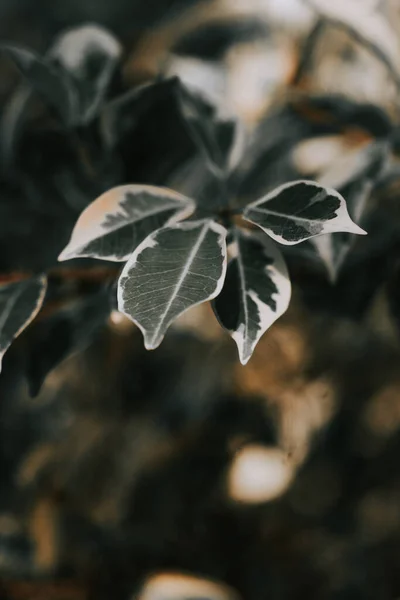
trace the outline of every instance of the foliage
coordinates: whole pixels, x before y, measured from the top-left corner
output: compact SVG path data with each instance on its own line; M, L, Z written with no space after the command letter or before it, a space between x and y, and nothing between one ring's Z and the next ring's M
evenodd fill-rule
M119 271L108 264L125 263L117 283L118 309L141 328L147 349L159 346L170 324L187 309L210 300L219 322L237 343L241 363L246 365L263 333L288 309L292 289L284 256L277 244L288 248L302 242L300 252L323 261L334 283L355 240L352 234L366 233L357 223L363 221L367 199L387 167L393 127L388 117L376 107L359 105L340 99L329 105L329 98L310 98L313 108L330 111L340 128L346 120L363 119L363 111L371 111L381 139L344 158L348 167L330 165L313 181L286 163L310 132L306 132L291 104L267 117L251 139L245 139L240 125L233 120L221 120L208 100L176 78L163 78L126 90L121 82L121 46L117 40L100 26L88 25L62 33L44 56L7 43L2 49L22 73L24 81L3 113L1 155L5 189L29 204L39 203L42 194L54 194L53 212L46 233L46 253L17 259L4 270L29 272L14 283L6 282L0 290L2 301L0 336L2 354L36 314L44 300L45 272L50 273L46 307L60 294L60 282L54 274L56 256L85 270L82 258L99 259L109 276L93 290L94 300L76 309L63 308L42 325L46 333L42 348L57 333L59 321L73 328L54 357L34 363L29 376L31 391L36 394L47 372L58 362L80 347L81 338L89 338L115 306L115 279ZM140 177L134 160L140 150L134 135L141 134L151 141L148 152L149 171ZM48 141L48 155L35 155L35 144ZM311 131L320 138L328 132L311 124ZM48 169L50 160L52 174L46 179L39 176L40 169ZM155 114L160 114L164 134L158 134ZM259 163L268 157L269 168L260 171ZM180 192L164 186L165 181L175 183ZM124 183L134 177L151 183ZM18 161L23 149L27 164ZM267 135L272 122L275 136ZM276 182L276 166L279 160L280 172ZM85 330L81 335L73 332L77 328ZM35 129L38 114L41 129Z

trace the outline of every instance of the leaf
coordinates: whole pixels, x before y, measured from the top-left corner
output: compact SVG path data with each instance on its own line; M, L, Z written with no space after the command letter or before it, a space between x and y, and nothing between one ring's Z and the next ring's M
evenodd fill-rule
M275 240L286 245L293 245L318 235L340 231L361 234L367 233L351 221L344 198L336 191L330 188L326 188L312 181L301 180L284 184L275 189L263 198L247 206L243 213L244 218L262 229Z
M128 316L143 332L146 349L154 349L159 346L169 325L180 315L191 307L216 297L221 291L226 271L226 229L211 220L203 220L183 223L154 232L137 248L123 269L118 286L118 302L119 310Z
M122 53L122 48L118 40L105 29L97 25L90 24L75 28L60 35L47 55L51 62L61 66L64 71L68 73L75 85L79 100L79 122L88 123L96 114L104 99Z
M231 129L230 134L231 140L227 142L228 127L233 127L227 124L224 131L217 123L214 117L214 112L208 103L204 101L200 95L190 90L182 84L177 89L177 95L181 113L187 126L193 140L198 148L204 155L210 168L215 175L220 178L224 178L229 164L230 148L234 141L235 134L235 130Z
M150 233L163 226L174 223L190 215L194 209L193 201L169 189L145 185L126 185L114 188L103 194L93 202L83 211L76 224L69 243L60 255L58 260L62 261L80 257L90 257L113 261L126 261L132 252Z
M30 343L28 347L26 365L30 396L37 396L46 377L55 367L67 358L88 346L96 334L102 327L111 310L110 305L108 290L103 289L87 298L77 301L42 320L30 329Z
M72 83L60 69L35 53L29 50L14 46L8 45L2 47L3 52L11 58L32 87L41 97L43 101L51 106L60 116L65 123L69 125L73 123L77 110L77 100L76 91Z
M354 36L368 46L384 63L394 78L398 87L400 83L400 71L398 67L398 57L400 48L396 31L392 26L390 21L378 6L376 0L337 0L333 2L329 0L307 0L308 4L318 11L322 16L351 30Z
M389 150L388 144L378 142L369 145L361 151L346 155L333 163L321 178L320 182L326 185L335 185L346 200L347 206L350 216L355 222L359 223L365 210L367 202L376 182L382 174L388 161ZM353 236L347 233L341 233L333 235L329 235L313 238L311 242L322 259L327 269L329 277L332 283L336 281L341 268L355 241Z
M14 339L21 333L34 318L39 311L43 302L47 285L46 277L37 277L0 286L0 372L1 366L2 358Z
M11 45L2 46L3 51L11 58L32 87L41 96L42 100L56 110L66 125L73 126L87 123L93 119L106 95L108 88L122 52L121 44L103 28L96 25L85 25L66 32L59 36L50 50L42 57L29 50Z
M32 92L31 88L25 82L18 87L4 107L3 112L0 118L0 130L1 134L0 141L0 159L2 167L7 170L12 163L14 156L16 146L20 136L27 106L31 98Z
M179 80L175 77L151 83L146 83L139 86L110 101L104 108L100 117L100 125L102 136L108 147L114 148L120 140L129 133L139 120L145 119L150 112L152 118L150 122L154 122L154 118L153 109L158 114L172 96L175 100L176 92L176 88L179 84Z
M265 236L245 231L237 228L234 233L234 237L231 249L232 257L228 264L225 282L221 293L213 302L214 311L221 325L228 330L238 346L240 361L244 365L248 362L260 338L265 332L287 309L291 294L291 285L284 258L275 244Z

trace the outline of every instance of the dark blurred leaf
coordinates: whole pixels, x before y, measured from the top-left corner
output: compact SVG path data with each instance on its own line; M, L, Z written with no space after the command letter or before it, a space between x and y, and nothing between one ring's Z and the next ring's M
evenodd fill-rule
M107 148L115 154L119 154L128 181L138 181L164 186L171 174L194 155L196 150L179 112L176 91L179 81L176 77L138 87L107 104L101 114L100 121L101 134Z
M13 61L35 91L41 96L42 100L58 113L66 125L71 125L74 123L78 109L78 103L77 92L68 76L59 68L48 60L39 56L32 51L22 48L8 45L1 48Z
M47 55L48 60L62 68L70 77L74 84L78 98L77 114L75 120L80 123L86 123L93 119L106 96L109 86L122 53L122 48L118 41L106 30L98 25L90 24L75 28L59 36Z
M109 292L106 288L87 298L77 301L35 324L29 334L29 345L26 351L26 372L31 396L37 396L48 373L64 360L73 354L82 350L89 345L96 334L101 328L110 312Z
M34 318L40 310L46 291L47 281L45 277L41 276L0 286L0 371L2 358L14 339L21 333Z
M229 170L231 150L234 143L236 130L233 122L228 122L221 124L216 119L213 108L198 94L182 84L177 88L177 95L180 108L183 118L196 145L203 154L210 168L215 175L222 179L226 178Z
M326 185L335 187L345 199L350 217L357 225L361 223L363 214L366 208L368 199L376 183L380 178L388 163L388 156L389 148L387 143L373 143L351 157L344 157L340 159L321 177L320 182ZM325 264L331 281L335 282L348 253L355 242L354 236L347 233L336 233L332 235L328 235L311 239L312 243Z
M109 102L104 108L101 115L100 124L103 138L109 147L112 148L129 132L130 132L137 122L156 105L161 104L169 97L174 96L176 87L179 85L179 81L176 77L155 82L143 84L127 92L121 96Z
M395 81L397 86L400 86L400 71L398 65L398 53L399 49L398 36L389 19L384 13L382 6L368 0L336 0L335 4L329 0L306 0L309 5L316 9L321 16L350 30L355 37L366 45L385 64Z

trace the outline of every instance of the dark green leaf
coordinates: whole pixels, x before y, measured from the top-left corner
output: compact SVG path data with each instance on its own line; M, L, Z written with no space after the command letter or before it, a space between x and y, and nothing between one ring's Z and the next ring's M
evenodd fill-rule
M37 277L0 286L0 371L2 358L14 339L21 333L34 318L40 309L45 295L47 282L45 277Z
M228 121L222 124L217 122L213 110L207 102L199 95L181 84L177 89L180 108L182 115L194 142L199 149L204 155L210 168L218 177L222 178L226 176L230 166L231 149L234 144L236 132L234 122Z
M350 216L356 223L360 223L368 201L375 184L383 173L388 161L388 144L379 142L371 144L362 150L353 154L353 156L346 156L336 161L320 179L320 183L337 188L346 201ZM330 234L314 238L311 241L326 266L331 281L335 282L348 253L355 242L354 236L348 233L338 233L334 235Z
M98 25L85 25L73 29L61 35L56 41L48 54L48 59L59 66L68 73L75 86L79 101L77 120L82 123L87 123L95 116L105 97L113 75L122 53L121 45L108 31Z
M78 100L76 91L72 83L64 73L49 61L26 49L10 45L2 47L3 51L10 57L35 91L41 96L42 100L55 110L66 124L72 124L78 109Z
M37 395L48 373L64 360L89 345L93 338L103 325L110 312L109 294L106 289L101 291L88 298L75 302L51 315L32 327L29 332L30 337L26 363L28 381L30 393L33 397Z

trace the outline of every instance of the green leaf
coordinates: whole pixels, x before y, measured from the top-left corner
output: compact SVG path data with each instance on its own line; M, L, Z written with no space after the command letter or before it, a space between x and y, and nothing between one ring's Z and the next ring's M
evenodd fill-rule
M216 297L221 291L226 271L226 229L211 220L203 220L183 223L154 232L137 248L123 270L118 285L118 302L119 310L128 316L143 332L146 349L154 349L159 346L170 324L181 314L191 307Z
M28 342L25 349L26 355L26 374L30 395L35 396L39 393L40 389L48 374L60 363L74 354L86 348L103 326L111 310L108 289L103 288L83 298L73 301L64 305L57 311L45 317L30 327L28 334Z
M105 29L97 25L89 24L69 30L58 37L47 55L48 60L60 66L70 77L75 86L79 107L76 118L81 123L87 123L96 115L105 97L112 78L122 54L122 48L118 40Z
M70 242L59 256L60 261L81 257L89 257L113 261L125 261L139 244L151 233L159 228L185 218L191 214L195 208L194 201L166 188L144 185L126 185L114 188L103 194L86 208L78 219L72 234Z
M359 151L341 158L333 163L320 179L320 183L336 187L346 200L347 207L351 217L356 223L360 223L367 206L368 200L375 185L387 165L389 150L387 143L376 142ZM325 264L331 283L335 282L350 250L355 242L355 237L348 233L337 233L334 235L330 234L314 238L310 241Z
M43 302L47 285L47 281L45 277L37 277L0 286L0 372L1 366L2 358L14 339L21 333L34 318L39 311Z
M29 50L14 46L9 45L1 47L3 51L10 57L35 91L39 94L43 101L56 111L67 125L72 124L78 111L78 102L77 93L72 83L64 73L58 68L47 60L39 56L35 53Z
M229 172L235 167L242 152L244 144L243 131L234 120L217 121L212 107L199 95L181 84L176 87L180 110L189 132L197 147L203 154L211 171L219 178L225 178Z
M292 245L322 234L342 231L359 234L366 234L363 230L350 219L344 198L336 191L318 184L312 181L300 180L281 185L259 200L247 206L243 212L244 218L258 226L275 240L285 245Z
M10 57L35 91L41 96L42 100L56 111L67 126L74 126L88 123L97 113L105 97L114 72L122 53L121 45L108 31L96 25L86 25L68 31L60 35L44 57L24 48L11 45L2 46L3 51Z
M221 293L213 302L214 311L221 325L230 332L237 345L241 363L246 364L250 358L258 342L267 329L287 310L291 295L291 285L284 258L276 245L264 235L235 228L232 243L228 249L232 257L228 264L225 282Z

